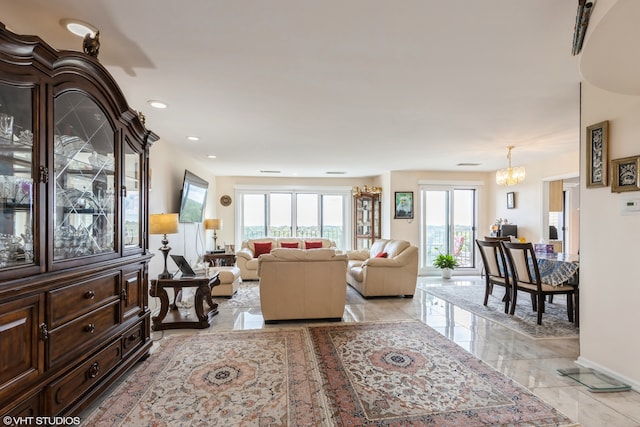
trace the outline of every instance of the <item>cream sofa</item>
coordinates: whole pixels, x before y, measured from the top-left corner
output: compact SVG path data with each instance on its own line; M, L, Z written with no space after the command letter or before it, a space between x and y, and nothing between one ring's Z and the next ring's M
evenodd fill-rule
M375 241L369 250L349 251L347 254L349 259L347 273L347 282L364 297L381 296L398 296L413 297L416 287L418 271L418 248L403 240L391 240L381 239ZM385 253L387 257L377 257Z
M265 324L280 320L309 319L327 319L339 321L343 317L346 301L346 283L345 278L348 260L346 254L337 254L330 248L308 250L276 248L269 254L260 255L258 263L259 285L261 309Z
M249 239L242 242L240 250L236 254L236 264L239 269L242 280L258 280L258 258L256 251L255 243L271 243L271 249L282 248L283 243L290 244L297 243L299 249L305 249L305 242L321 242L322 248L335 248L335 243L329 239L323 238L296 238L288 237L286 238L271 238Z

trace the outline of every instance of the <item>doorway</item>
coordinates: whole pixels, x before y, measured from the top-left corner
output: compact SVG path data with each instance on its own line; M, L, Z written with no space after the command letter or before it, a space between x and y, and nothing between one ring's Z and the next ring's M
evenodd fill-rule
M448 253L453 255L459 263L456 271L468 274L477 267L476 252L474 248L477 226L477 188L465 186L449 185L451 186L421 186L421 250L420 271L426 274L435 274L438 270L433 265L434 258L440 253Z

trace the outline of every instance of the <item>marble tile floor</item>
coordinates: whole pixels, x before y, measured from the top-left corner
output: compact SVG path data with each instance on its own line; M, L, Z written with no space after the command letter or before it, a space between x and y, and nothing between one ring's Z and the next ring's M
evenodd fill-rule
M443 280L438 277L419 277L417 291L413 299L397 298L380 298L364 299L350 287L343 322L385 321L417 319L432 327L480 359L527 388L533 393L585 427L613 426L622 427L640 426L640 393L633 391L610 393L591 393L583 386L571 379L557 374L556 369L578 366L574 363L579 354L579 338L535 340L471 313L426 293L425 287L448 285L465 286L483 283L480 277L455 277L449 280ZM157 341L170 334L213 332L217 330L254 329L276 327L301 326L300 322L285 322L273 325L264 325L259 308L221 308L211 327L204 330L174 330L152 333L152 338ZM150 297L151 310L158 301Z

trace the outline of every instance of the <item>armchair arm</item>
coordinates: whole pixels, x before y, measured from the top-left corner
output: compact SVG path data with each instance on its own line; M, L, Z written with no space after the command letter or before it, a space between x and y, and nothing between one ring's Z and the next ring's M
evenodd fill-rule
M397 267L403 267L410 263L415 256L417 252L417 247L411 246L392 258L370 258L365 261L362 265L362 267L368 266L375 267L388 267L392 268Z
M364 261L368 259L369 259L370 254L368 250L364 249L362 250L352 250L347 252L346 255L347 255L349 260L355 260Z
M247 248L244 248L237 252L236 251L236 256L240 258L245 258L243 259L250 260L254 258L253 250L252 252L251 249Z
M402 267L406 264L400 261L396 258L369 258L362 263L363 268L367 266L372 267L388 267L392 268L396 267Z

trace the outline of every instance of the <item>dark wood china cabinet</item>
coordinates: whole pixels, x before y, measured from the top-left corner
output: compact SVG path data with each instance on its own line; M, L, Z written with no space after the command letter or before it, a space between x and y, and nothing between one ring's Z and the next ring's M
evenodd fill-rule
M0 23L0 415L5 416L48 416L77 414L137 361L148 356L150 347L150 311L148 307L148 262L151 256L147 247L148 147L159 137L146 129L140 116L130 108L117 84L96 58L80 52L56 51L38 37L14 35Z

